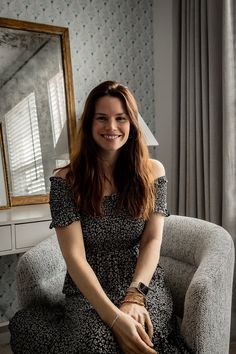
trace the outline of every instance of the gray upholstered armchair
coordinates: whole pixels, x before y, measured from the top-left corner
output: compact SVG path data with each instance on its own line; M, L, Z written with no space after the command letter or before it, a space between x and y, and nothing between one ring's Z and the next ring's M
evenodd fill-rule
M228 354L229 350L231 307L234 260L234 246L231 236L221 227L202 220L180 216L172 216L166 219L160 262L165 271L167 280L173 294L176 315L181 319L181 332L189 346L193 349L194 353L203 354ZM36 300L40 301L45 298L51 301L58 301L64 297L61 292L66 269L55 235L47 239L24 254L20 259L17 270L17 285L19 304L21 308Z

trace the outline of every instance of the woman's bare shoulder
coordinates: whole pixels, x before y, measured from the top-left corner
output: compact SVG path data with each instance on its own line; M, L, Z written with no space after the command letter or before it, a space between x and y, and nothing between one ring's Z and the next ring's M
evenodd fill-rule
M66 176L69 170L69 168L67 167L60 169L56 171L55 172L53 175L55 177L59 177L65 179L66 179Z
M154 180L160 177L165 176L165 169L162 163L159 161L155 159L149 159L151 166L151 168Z

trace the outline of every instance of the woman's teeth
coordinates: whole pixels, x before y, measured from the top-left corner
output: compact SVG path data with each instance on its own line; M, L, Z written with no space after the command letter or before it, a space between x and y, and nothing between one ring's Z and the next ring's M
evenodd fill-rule
M113 140L119 137L118 135L103 135L104 138L109 140Z

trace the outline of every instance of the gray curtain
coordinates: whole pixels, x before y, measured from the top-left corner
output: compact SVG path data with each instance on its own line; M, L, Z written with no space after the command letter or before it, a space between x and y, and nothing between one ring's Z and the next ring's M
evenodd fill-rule
M236 198L235 181L235 140L236 136L235 125L236 116L235 85L235 74L236 70L235 61L235 0L175 0L173 12L174 24L174 66L173 97L174 107L173 112L172 195L171 209L173 213L201 218L224 226L231 234L235 236L235 202Z
M173 53L174 57L173 100L174 104L173 108L172 175L172 213L201 218L222 225L235 239L236 235L236 0L175 0L173 9L174 41ZM234 279L233 312L232 318L231 339L236 341L236 273Z

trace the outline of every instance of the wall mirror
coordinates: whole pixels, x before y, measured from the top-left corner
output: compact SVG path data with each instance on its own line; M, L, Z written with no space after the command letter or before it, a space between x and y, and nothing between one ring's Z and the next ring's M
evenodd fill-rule
M68 28L0 18L0 117L8 167L9 185L12 205L34 204L47 202L50 183L49 178L52 174L54 168L60 167L68 162L76 128L76 124L69 39Z

